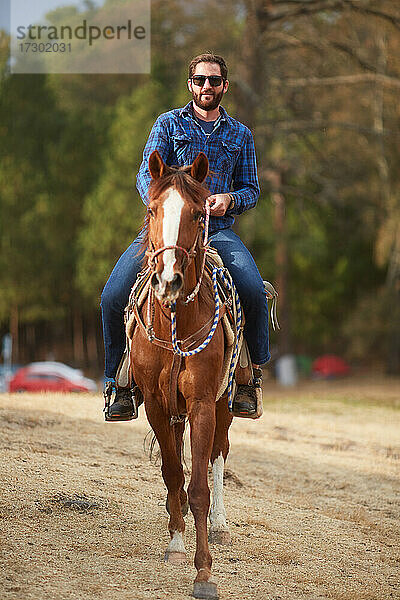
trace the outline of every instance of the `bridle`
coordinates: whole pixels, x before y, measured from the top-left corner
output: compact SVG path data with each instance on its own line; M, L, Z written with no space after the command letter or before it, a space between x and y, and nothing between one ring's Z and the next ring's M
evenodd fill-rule
M182 251L187 261L187 266L191 260L192 257L196 255L196 252L193 247L189 251L184 248L180 246L174 245L167 245L169 246L164 246L155 251L149 253L145 253L149 255L149 263L151 267L155 268L156 264L155 258L166 250L173 249ZM196 242L197 244L197 237Z
M204 252L201 270L198 281L195 287L183 302L186 304L194 300L201 286L203 277L206 259L206 255L208 248L208 236L210 212L210 206L206 205L204 217L202 219L194 242L189 250L177 245L167 245L155 250L153 242L149 240L149 248L146 252L146 256L148 257L148 263L151 270L154 274L157 265L156 260L157 257L167 250L179 250L184 256L186 264L182 267L186 269L193 259L197 254L197 247L201 233L204 231Z

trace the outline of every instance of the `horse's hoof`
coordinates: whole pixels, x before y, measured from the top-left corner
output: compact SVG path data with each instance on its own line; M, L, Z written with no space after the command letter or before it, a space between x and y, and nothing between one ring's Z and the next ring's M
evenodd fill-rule
M184 552L170 551L166 551L164 557L164 561L174 565L180 565L186 562L187 557L185 553Z
M200 581L194 583L193 594L192 594L194 598L209 600L218 600L219 596L218 597L217 584L210 582L204 582Z
M227 545L231 544L231 536L229 531L221 530L210 530L208 535L208 539L209 543L214 544Z

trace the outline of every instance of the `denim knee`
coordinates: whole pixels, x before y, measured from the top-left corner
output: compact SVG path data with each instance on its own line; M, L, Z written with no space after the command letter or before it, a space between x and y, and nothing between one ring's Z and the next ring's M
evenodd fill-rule
M241 301L245 310L251 310L260 311L266 306L266 298L264 290L263 283L261 278L253 278L250 280L244 280L236 281L236 285L239 295Z
M114 286L106 284L102 292L101 297L100 305L103 312L120 312L124 310L126 303L125 301L121 306L120 293L118 289Z

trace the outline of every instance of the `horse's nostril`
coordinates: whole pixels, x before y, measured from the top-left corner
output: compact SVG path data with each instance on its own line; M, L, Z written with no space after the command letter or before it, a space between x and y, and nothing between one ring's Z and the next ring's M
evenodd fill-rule
M159 279L157 275L157 273L154 273L151 278L151 284L152 288L156 290L159 284Z
M171 290L174 292L176 292L180 290L183 284L183 279L181 274L176 272L171 282Z

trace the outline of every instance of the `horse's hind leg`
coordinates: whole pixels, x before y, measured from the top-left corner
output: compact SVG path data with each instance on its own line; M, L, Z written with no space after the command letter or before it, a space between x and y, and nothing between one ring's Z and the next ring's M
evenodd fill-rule
M213 476L213 499L209 516L210 520L209 539L209 543L229 544L231 540L229 529L226 522L226 513L223 498L223 484L224 466L229 450L229 444L228 431L232 421L232 416L228 409L227 399L225 395L217 402L216 413L216 427L212 452L211 457Z
M170 515L168 527L171 539L169 544L165 553L165 560L175 564L180 564L186 560L186 552L183 540L183 534L185 530L185 523L182 514L182 508L187 502L186 494L183 489L184 485L184 477L180 453L177 452L179 434L182 439L183 429L183 424L172 427L169 422L168 418L158 406L153 404L150 406L146 405L146 411L149 422L155 434L160 447L162 462L162 475L168 491L167 502L168 511ZM175 427L181 427L177 432L174 431Z

